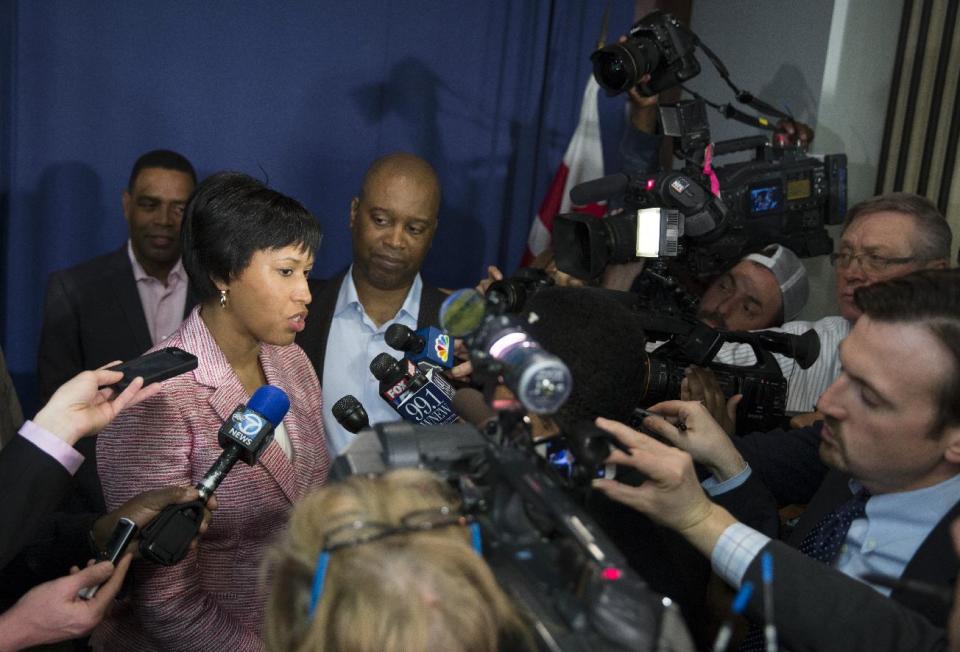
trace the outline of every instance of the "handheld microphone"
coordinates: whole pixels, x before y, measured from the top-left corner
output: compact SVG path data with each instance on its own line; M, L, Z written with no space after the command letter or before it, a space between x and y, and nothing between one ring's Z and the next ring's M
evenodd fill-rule
M409 360L398 361L387 353L381 353L370 363L371 370L381 381L381 395L398 413L404 420L426 425L455 422L457 418L452 406L453 387L442 376L437 368L424 362L424 368L417 367Z
M240 404L218 430L218 443L225 449L197 485L200 498L189 503L168 506L143 529L140 545L141 555L148 560L164 565L173 565L183 558L191 542L196 536L203 518L204 506L227 474L239 459L252 467L272 440L275 427L279 425L289 408L289 399L284 391L274 386L266 385L257 389L246 406Z
M332 410L333 415L340 425L350 432L356 434L365 429L370 427L367 413L360 402L352 395L348 394L341 398L333 405Z
M441 368L452 368L454 363L452 352L452 342L450 336L440 329L433 327L426 327L414 331L401 323L395 323L388 328L385 333L385 342L393 348L405 352L405 357L416 363L427 361Z
M468 387L456 390L452 402L454 408L463 420L482 431L486 430L489 424L497 421L498 416L495 410L488 406L481 391Z
M405 360L406 364L402 364L395 358L387 353L381 353L372 360L369 367L372 374L379 382L379 394L396 409L401 397L406 393L409 383L417 370L413 363Z

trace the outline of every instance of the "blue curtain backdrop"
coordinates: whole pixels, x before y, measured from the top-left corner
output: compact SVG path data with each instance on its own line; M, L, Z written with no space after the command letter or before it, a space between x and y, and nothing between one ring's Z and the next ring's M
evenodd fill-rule
M518 264L533 216L573 132L606 2L559 0L281 2L16 1L3 0L0 45L3 56L0 213L2 292L2 345L26 407L33 408L34 373L46 275L117 247L127 238L120 200L133 160L144 151L160 147L178 150L192 160L201 176L223 169L241 170L302 201L323 224L325 236L317 258L316 276L332 275L349 263L348 204L368 163L381 154L405 149L424 156L437 167L443 187L440 227L423 273L431 282L448 287L473 285L491 262L511 271ZM617 168L616 146L624 123L623 98L600 98L608 172ZM632 23L633 0L614 0L610 24L612 39Z

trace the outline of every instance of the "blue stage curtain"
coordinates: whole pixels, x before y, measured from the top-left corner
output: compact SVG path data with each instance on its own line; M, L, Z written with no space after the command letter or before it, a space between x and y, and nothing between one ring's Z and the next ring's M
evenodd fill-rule
M574 129L605 4L586 0L388 1L311 2L75 0L7 1L0 6L5 25L0 32L3 69L0 159L4 171L0 212L3 346L21 394L30 397L47 274L118 247L127 237L120 199L135 157L152 148L172 148L190 157L201 176L226 168L248 172L303 202L323 224L325 236L317 258L316 276L331 275L349 263L348 206L366 166L377 156L396 150L415 151L436 165L443 187L440 227L423 275L443 287L473 286L490 263L511 271L518 264L532 219ZM616 147L624 121L623 98L600 98L608 171L616 170ZM619 0L612 5L610 39L626 31L632 21L633 1Z

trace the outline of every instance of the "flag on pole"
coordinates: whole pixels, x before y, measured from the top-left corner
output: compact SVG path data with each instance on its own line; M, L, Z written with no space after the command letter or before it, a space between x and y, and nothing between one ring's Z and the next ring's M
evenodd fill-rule
M591 75L584 92L579 121L560 165L533 221L522 263L526 265L534 258L550 246L555 215L573 210L601 217L605 211L605 202L579 206L572 206L569 196L570 189L580 183L604 176L602 145L600 135L598 100L599 85Z

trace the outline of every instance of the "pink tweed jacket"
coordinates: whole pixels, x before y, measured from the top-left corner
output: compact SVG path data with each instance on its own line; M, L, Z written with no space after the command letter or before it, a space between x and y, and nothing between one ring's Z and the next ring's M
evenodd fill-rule
M132 595L112 612L92 637L94 648L110 650L217 650L250 651L263 649L260 630L266 594L260 572L263 553L285 526L292 503L326 481L330 464L322 422L320 385L309 360L297 345L281 347L263 344L259 358L268 382L287 392L291 407L283 422L293 447L292 462L273 441L253 468L239 461L215 493L220 505L198 547L176 566L164 567L142 561L134 562ZM164 382L161 394L126 411L97 438L98 467L107 507L110 511L143 490L164 486L196 484L221 453L216 431L233 410L249 397L195 309L164 346L177 346L199 357L198 369Z

